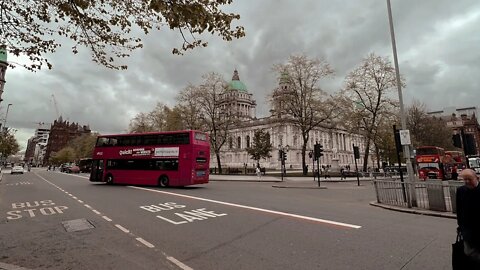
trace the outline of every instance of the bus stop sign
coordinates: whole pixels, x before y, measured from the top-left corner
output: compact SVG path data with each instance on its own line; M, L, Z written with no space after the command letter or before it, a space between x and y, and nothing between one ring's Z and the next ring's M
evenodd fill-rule
M409 130L399 130L400 139L401 145L410 145L411 143Z

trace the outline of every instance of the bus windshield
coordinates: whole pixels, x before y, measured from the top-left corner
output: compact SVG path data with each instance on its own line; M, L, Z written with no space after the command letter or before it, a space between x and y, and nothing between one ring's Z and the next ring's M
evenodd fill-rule
M440 153L439 149L437 148L434 147L430 148L417 148L416 151L416 155L439 155Z

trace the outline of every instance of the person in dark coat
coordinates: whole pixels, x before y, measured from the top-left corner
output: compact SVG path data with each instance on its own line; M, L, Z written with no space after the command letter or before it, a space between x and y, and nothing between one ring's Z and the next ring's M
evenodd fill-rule
M474 170L466 169L460 173L460 176L463 180L465 184L457 189L456 197L457 221L459 229L464 241L464 249L465 253L470 259L472 264L475 264L474 269L480 269L480 190L479 179Z

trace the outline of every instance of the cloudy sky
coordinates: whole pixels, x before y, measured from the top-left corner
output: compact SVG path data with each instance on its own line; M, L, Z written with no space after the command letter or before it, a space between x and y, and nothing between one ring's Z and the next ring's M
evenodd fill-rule
M0 114L4 119L7 103L11 104L6 125L17 129L16 136L22 149L26 148L26 140L32 136L39 123L52 123L57 116L52 98L54 94L60 113L64 119L90 125L91 129L105 134L125 132L131 118L138 113L152 110L158 101L174 107L176 94L190 83L199 84L202 74L213 71L222 74L226 80L231 80L234 68L238 69L240 77L257 101L257 117L268 116L266 97L276 86L276 76L272 71L272 66L286 61L291 54L304 54L312 58L322 58L328 61L336 71L334 78L321 82L321 86L330 93L342 89L345 76L370 52L389 57L393 61L386 4L386 0L261 0L234 0L233 4L224 9L241 14L239 23L245 27L247 37L229 42L210 36L201 37L209 41L209 46L189 52L182 56L172 55L170 50L181 45L180 35L167 30L154 33L144 39L144 48L133 53L127 61L129 68L125 71L112 71L91 62L88 50L84 49L77 55L70 54L68 43L50 58L54 69L32 73L21 68L9 69L6 76L6 84ZM410 103L415 99L425 103L430 110L438 110L450 106L463 107L480 105L480 0L391 0L396 34L400 70L407 83L404 93L405 103ZM10 56L9 60L19 62L24 60Z

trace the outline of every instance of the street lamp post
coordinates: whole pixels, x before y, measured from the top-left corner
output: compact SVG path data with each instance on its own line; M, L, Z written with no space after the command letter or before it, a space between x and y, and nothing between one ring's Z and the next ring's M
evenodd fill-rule
M3 129L6 130L6 126L8 114L10 106L14 105L12 104L8 104L7 108L6 113L3 124Z
M402 130L407 130L406 122L406 118L404 108L402 91L401 86L400 75L398 62L396 46L394 29L391 8L390 0L387 0L387 5L389 21L390 30L391 38L394 60L395 69L396 73L396 81L399 99L400 111ZM408 202L408 207L413 207L417 205L416 200L414 182L414 176L413 169L410 157L410 149L409 145L404 145L404 154L406 161L407 170L410 187L410 196Z

